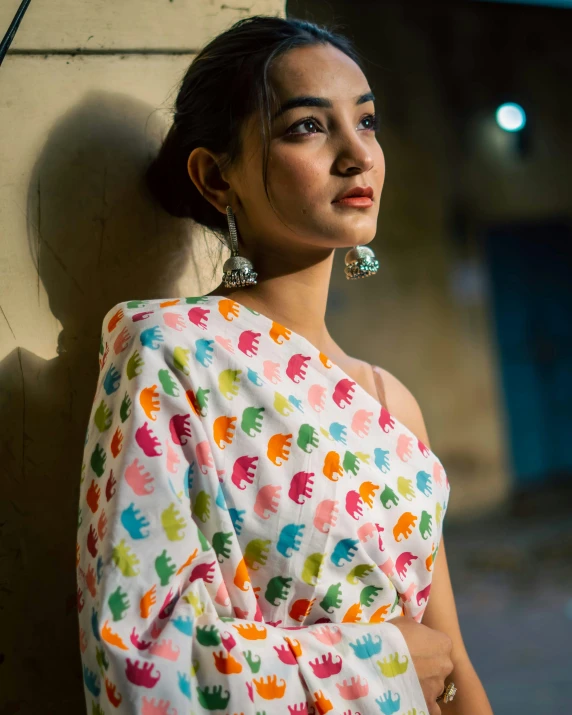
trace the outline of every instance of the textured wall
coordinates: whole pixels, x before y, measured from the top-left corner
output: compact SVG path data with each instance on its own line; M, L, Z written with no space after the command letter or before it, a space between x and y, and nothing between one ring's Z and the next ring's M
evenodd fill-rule
M184 71L201 45L242 17L257 14L285 15L282 1L260 0L249 5L199 1L142 0L53 2L33 0L0 73L0 713L82 713L84 706L77 634L75 575L75 531L83 442L98 370L99 332L103 315L115 302L131 298L198 294L211 289L209 256L200 237L192 251L189 227L155 210L141 189L141 173L164 131L168 104ZM7 29L20 0L4 0L0 5L0 34ZM198 263L207 270L204 281L196 269Z

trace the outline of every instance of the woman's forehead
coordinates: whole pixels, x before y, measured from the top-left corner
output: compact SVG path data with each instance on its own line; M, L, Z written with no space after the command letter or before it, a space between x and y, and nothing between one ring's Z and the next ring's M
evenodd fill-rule
M330 44L293 48L277 58L269 73L269 78L281 103L296 94L315 94L336 97L340 100L351 97L357 83L367 85L363 72L353 59Z

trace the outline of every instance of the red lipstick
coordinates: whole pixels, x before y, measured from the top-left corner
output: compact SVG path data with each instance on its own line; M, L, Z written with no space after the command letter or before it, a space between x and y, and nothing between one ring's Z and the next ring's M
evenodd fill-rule
M332 202L342 205L357 207L368 207L373 205L373 190L371 186L365 187L357 186L340 193Z

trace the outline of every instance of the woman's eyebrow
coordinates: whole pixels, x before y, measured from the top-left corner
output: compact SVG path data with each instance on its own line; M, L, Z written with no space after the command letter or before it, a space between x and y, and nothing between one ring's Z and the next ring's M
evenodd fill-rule
M297 107L311 107L332 108L333 104L331 100L322 97L304 96L289 98L283 103L273 117L273 121L290 109ZM374 94L371 92L370 92L357 96L355 104L359 105L369 101L375 101Z

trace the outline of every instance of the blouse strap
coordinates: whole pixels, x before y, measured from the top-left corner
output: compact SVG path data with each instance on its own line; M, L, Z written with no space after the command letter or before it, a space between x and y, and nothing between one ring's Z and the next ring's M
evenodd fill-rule
M371 365L372 370L377 390L379 400L382 406L387 409L385 392L383 380L380 368L375 365Z

